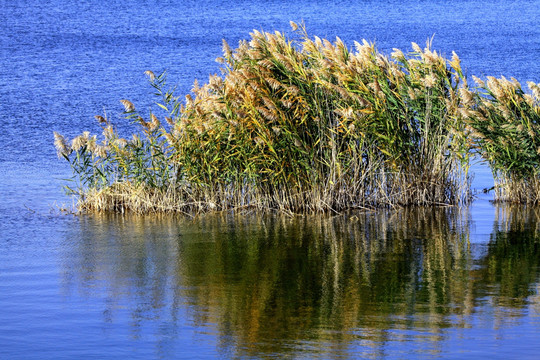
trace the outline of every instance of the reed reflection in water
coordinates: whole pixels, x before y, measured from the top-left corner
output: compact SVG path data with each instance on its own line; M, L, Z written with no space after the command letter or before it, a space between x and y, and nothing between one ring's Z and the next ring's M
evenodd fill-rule
M523 208L499 208L489 244L471 243L471 219L466 209L442 208L438 209L407 209L385 212L354 213L332 217L324 216L287 217L220 214L203 216L194 220L165 217L136 217L112 215L96 215L83 218L71 241L77 241L64 265L64 289L68 295L77 289L86 296L104 297L103 322L121 321L121 313L128 313L131 320L126 330L134 337L149 336L156 340L156 352L165 358L181 347L194 346L193 339L199 337L221 355L244 356L281 355L319 357L350 356L377 357L383 355L424 354L439 355L457 339L467 337L467 329L479 328L494 331L514 326L519 319L540 313L538 282L540 254L538 210ZM191 340L175 348L171 343L184 341L187 335ZM162 344L165 330L167 345Z

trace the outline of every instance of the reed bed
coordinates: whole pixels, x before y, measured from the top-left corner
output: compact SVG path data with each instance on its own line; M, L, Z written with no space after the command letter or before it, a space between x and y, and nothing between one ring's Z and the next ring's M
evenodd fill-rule
M126 115L138 127L131 139L120 138L109 118L96 116L103 128L102 141L86 132L70 141L55 132L55 142L59 155L71 163L78 185L71 189L78 197L80 210L147 211L196 211L246 208L262 210L273 209L294 212L342 211L346 209L422 205L452 205L467 203L471 198L468 172L469 154L468 125L462 91L469 92L457 55L447 60L427 45L424 49L415 44L408 55L397 49L389 56L379 53L374 44L363 41L350 49L338 38L333 42L308 35L304 27L291 23L296 37L292 40L281 33L252 32L250 41L242 41L234 51L224 41L221 76L213 75L201 87L196 81L191 92L183 98L167 85L165 74L147 73L159 99L157 109L144 118L130 101L122 100Z
M493 173L495 184L494 188L495 200L499 202L530 203L536 204L540 202L540 86L532 82L527 82L531 93L526 93L519 82L514 79L488 77L486 82L474 77L477 84L477 90L474 94L466 90L462 90L465 106L463 110L472 132L473 147L488 163Z

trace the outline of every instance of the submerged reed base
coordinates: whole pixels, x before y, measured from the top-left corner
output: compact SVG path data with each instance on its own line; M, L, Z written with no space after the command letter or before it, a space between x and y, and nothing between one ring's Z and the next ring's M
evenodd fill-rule
M538 176L518 177L513 178L507 174L496 174L494 190L494 201L504 203L531 204L540 204L540 180Z
M310 38L304 28L292 23L297 40L290 40L280 33L252 32L250 41L242 41L234 51L224 41L223 76L213 76L202 86L195 82L192 92L182 99L167 87L165 76L146 71L158 96L158 108L145 119L128 100L122 100L126 115L137 127L131 139L121 138L108 118L96 116L103 129L103 141L86 132L70 141L55 132L55 142L59 155L69 161L78 185L72 191L79 197L78 208L84 211L187 212L235 209L276 210L287 212L337 212L349 209L421 205L459 205L471 201L470 181L468 171L471 148L476 149L491 165L496 164L498 148L487 148L494 141L486 135L493 129L506 129L504 122L516 114L502 108L500 97L489 82L484 88L492 91L488 97L469 89L456 53L448 61L427 45L424 49L413 43L413 52L406 54L396 49L389 58L365 40L350 51L338 37L333 44L326 39ZM538 98L528 96L527 108L520 108L529 116L538 116ZM534 154L528 153L529 169L537 169L540 144L533 143ZM524 200L530 197L528 187L535 183L526 178L518 190ZM515 127L518 131L537 134L538 126L533 118L525 128ZM517 184L501 164L497 169L511 187Z
M185 213L189 214L216 210L269 211L279 211L289 213L338 212L355 209L369 210L381 207L388 207L418 205L451 205L450 196L462 189L450 189L447 194L437 192L444 186L435 182L422 184L413 184L407 183L407 187L397 188L384 188L385 193L384 198L378 197L383 193L381 189L373 194L357 199L346 193L330 193L323 188L319 189L314 188L309 191L295 193L285 190L266 191L258 189L235 191L225 189L209 191L200 190L196 192L180 189L169 188L165 190L156 188L151 188L142 184L135 185L129 182L120 182L100 188L90 188L78 195L77 210L84 212L120 212L153 213L157 212L168 213ZM432 201L441 198L440 202Z

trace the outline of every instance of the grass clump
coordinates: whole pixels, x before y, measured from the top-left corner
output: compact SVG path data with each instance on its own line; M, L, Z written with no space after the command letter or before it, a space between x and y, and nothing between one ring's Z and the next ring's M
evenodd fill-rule
M467 103L466 116L473 132L474 148L488 163L493 173L495 184L494 189L496 201L523 203L538 203L540 199L540 87L536 84L529 81L528 86L533 94L526 94L520 83L514 79L488 77L486 82L475 77L478 89L474 94L463 89L463 96L468 99Z
M338 37L334 43L317 37L311 39L303 28L291 23L298 39L290 40L280 33L252 32L250 41L242 41L234 51L224 41L222 76L213 75L205 85L194 84L192 92L183 99L167 88L165 76L147 72L159 98L158 104L165 121L158 120L157 114L151 113L145 120L129 101L123 100L127 117L133 120L139 129L132 139L121 139L108 119L98 116L103 125L103 142L86 132L69 143L59 134L55 134L58 153L70 162L80 185L77 190L80 209L154 211L183 211L238 208L275 209L294 212L339 211L352 208L463 203L469 201L468 154L460 88L467 88L457 55L448 61L427 46L424 50L414 43L410 55L397 50L389 58L365 40L350 50Z

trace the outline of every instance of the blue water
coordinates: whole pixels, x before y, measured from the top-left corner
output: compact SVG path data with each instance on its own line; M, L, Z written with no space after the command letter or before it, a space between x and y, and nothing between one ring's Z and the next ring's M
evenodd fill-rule
M520 82L540 81L540 1L316 1L221 2L217 0L191 1L6 1L0 0L0 145L0 342L0 359L232 357L351 357L442 357L446 358L507 357L519 353L522 358L534 358L540 347L535 341L539 328L538 269L530 263L523 264L531 278L523 283L530 288L513 299L525 305L512 308L496 302L494 294L505 285L493 280L481 295L474 293L470 311L463 321L453 312L422 311L422 303L413 312L389 312L350 317L350 326L329 326L326 321L294 332L261 333L257 336L239 335L246 325L226 316L227 303L236 300L234 280L215 287L211 282L228 273L215 270L214 277L186 275L184 264L196 266L197 262L182 252L187 243L209 251L198 256L217 256L221 252L214 238L204 239L205 231L213 231L195 223L170 220L99 219L61 215L56 207L72 203L60 189L70 174L69 167L55 156L52 132L57 131L71 137L85 130L100 131L93 115L108 113L122 131L129 131L118 99L129 99L141 109L152 106L151 91L143 72L168 70L170 83L177 83L180 93L188 92L195 77L201 81L220 70L214 59L221 55L222 38L234 46L254 29L290 32L289 21L305 22L310 34L330 38L338 36L348 44L366 37L387 54L395 47L407 50L413 41L422 45L432 36L434 48L449 56L455 50L469 75L516 77ZM480 197L469 211L470 223L464 228L471 245L469 256L481 260L496 235L496 208L488 202L489 195ZM490 187L492 181L486 166L476 165L474 188ZM216 225L215 232L234 238L239 224ZM474 281L477 270L488 265L472 263L459 265ZM300 311L283 324L291 328L303 318ZM524 229L536 226L535 212L523 224ZM370 333L383 328L381 338ZM271 273L260 273L261 278L271 277ZM190 229L187 235L179 225ZM368 325L383 322L389 326ZM278 304L288 297L277 297ZM451 307L452 301L441 304Z

